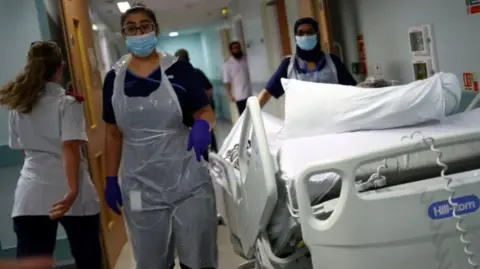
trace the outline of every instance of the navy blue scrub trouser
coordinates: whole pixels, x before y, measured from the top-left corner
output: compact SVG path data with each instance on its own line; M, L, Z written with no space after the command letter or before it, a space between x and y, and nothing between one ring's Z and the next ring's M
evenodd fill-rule
M237 108L240 116L246 108L247 100L248 99L246 99L242 100L236 101Z
M21 216L13 218L14 230L17 237L17 258L33 257L38 256L53 256L56 242L58 224L60 223L65 230L70 245L70 249L75 261L77 269L102 269L102 255L99 235L100 229L100 223L99 214L88 216L67 216L63 217L58 220L52 220L47 216Z

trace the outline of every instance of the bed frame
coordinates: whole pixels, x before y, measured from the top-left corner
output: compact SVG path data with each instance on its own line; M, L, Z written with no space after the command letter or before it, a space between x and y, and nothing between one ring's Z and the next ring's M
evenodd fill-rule
M216 180L223 178L220 212L232 235L232 243L237 253L251 262L238 268L361 269L394 269L417 268L427 269L442 268L462 269L473 268L468 262L454 218L432 219L428 214L433 205L444 204L449 195L445 188L445 179L440 177L359 193L355 187L355 171L363 164L430 148L419 138L393 145L381 151L355 155L339 160L308 164L296 183L297 201L299 205L300 220L303 237L308 248L302 248L287 258L275 257L265 232L277 200L277 194L274 164L269 151L258 100L252 96L247 103L239 150L239 172L214 152L210 156L211 174ZM319 220L314 216L308 195L306 182L312 175L324 172L334 172L340 174L342 181L340 197L323 203L325 210L333 213L326 220ZM474 204L471 214L480 207L480 201L476 195L480 190L480 169L452 175L452 185L456 192L455 197L468 197ZM480 255L480 213L463 215L464 220L461 226L466 228L468 240L473 241L469 249ZM480 139L480 129L454 134L435 139L435 146L441 147ZM251 141L251 151L247 154L247 140Z

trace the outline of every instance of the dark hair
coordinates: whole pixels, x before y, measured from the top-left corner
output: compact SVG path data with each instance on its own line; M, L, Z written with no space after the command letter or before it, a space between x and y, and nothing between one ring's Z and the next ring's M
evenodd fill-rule
M241 46L241 43L238 41L232 41L231 43L230 41L229 48L230 52L231 51L234 45L238 45Z
M308 17L304 17L297 20L294 25L294 32L295 34L300 26L300 25L307 24L311 25L315 31L316 32L318 33L319 31L319 24L314 18Z
M158 30L158 24L156 16L154 11L148 8L142 3L136 3L129 9L124 13L122 14L121 19L121 26L122 28L128 16L137 13L142 13L150 19L154 23L155 29L157 32Z
M55 74L62 65L62 57L61 50L55 42L51 41L39 41L31 44L27 58L27 62L23 71L17 75L16 79L9 82L0 88L0 104L8 109L16 110L22 113L30 113L45 89L45 83L53 78Z
M188 51L187 50L182 48L183 49L180 49L175 52L175 56L185 60L188 61L190 60Z

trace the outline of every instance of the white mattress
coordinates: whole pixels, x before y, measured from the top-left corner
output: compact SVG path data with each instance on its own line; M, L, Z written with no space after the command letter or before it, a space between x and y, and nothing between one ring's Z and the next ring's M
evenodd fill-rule
M278 167L277 178L279 197L278 202L271 220L268 231L271 240L283 241L283 237L296 225L296 221L291 216L287 207L285 186L290 189L291 194L295 194L293 183L308 163L320 161L325 159L340 158L347 156L352 153L368 152L389 147L394 143L401 143L402 136L408 136L415 131L420 131L423 135L437 138L459 132L458 130L479 129L478 120L480 116L480 108L471 111L449 116L441 123L436 122L412 127L386 130L364 131L299 138L290 140L282 140L277 138L278 132L281 128L283 121L264 113L264 123L271 152L277 162ZM411 170L436 167L436 155L430 151L425 151L394 158L388 160L388 172L395 174L405 173ZM448 163L465 160L480 156L480 142L452 146L442 149L444 154L442 159ZM312 178L308 189L312 201L319 200L323 197L337 184L339 179L338 175L331 173L325 173ZM226 140L219 153L223 156L230 149L239 142L240 131L241 127L237 128L241 123L241 118ZM357 176L368 176L375 172L380 163L374 163L361 167L357 172ZM292 197L294 205L296 204L295 197ZM387 182L391 179L387 177Z
M353 152L357 154L363 152L367 153L390 147L394 143L402 143L402 137L409 136L416 131L421 132L424 136L438 138L470 129L475 130L480 129L478 122L480 115L480 108L471 111L453 115L446 118L443 122L426 124L419 126L386 130L363 131L338 134L331 134L319 136L294 139L281 142L276 141L276 145L281 145L277 153L281 172L284 179L295 180L302 171L306 164L327 159L335 159L347 156ZM419 168L436 166L436 154L430 151L411 153L407 156L388 159L388 172L395 171L399 173ZM441 150L445 153L441 159L448 163L466 159L480 155L480 141L447 147ZM357 172L357 176L370 176L382 162L378 162L361 167ZM322 179L331 179L332 177L328 175L321 175ZM322 181L318 178L312 178L313 181ZM322 182L328 190L329 184ZM414 139L421 139L416 135Z

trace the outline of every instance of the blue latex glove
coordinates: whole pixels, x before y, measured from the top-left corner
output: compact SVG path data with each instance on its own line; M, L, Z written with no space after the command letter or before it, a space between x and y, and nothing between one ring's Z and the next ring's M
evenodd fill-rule
M208 148L212 141L211 139L210 128L209 124L207 121L200 119L194 121L194 123L189 133L188 146L187 150L191 151L192 147L195 151L197 161L201 162L201 158L204 153L207 152Z
M116 177L107 177L106 180L105 199L107 204L109 208L115 212L116 214L121 215L120 207L124 206L123 205L123 202L120 189L118 182L118 178Z

